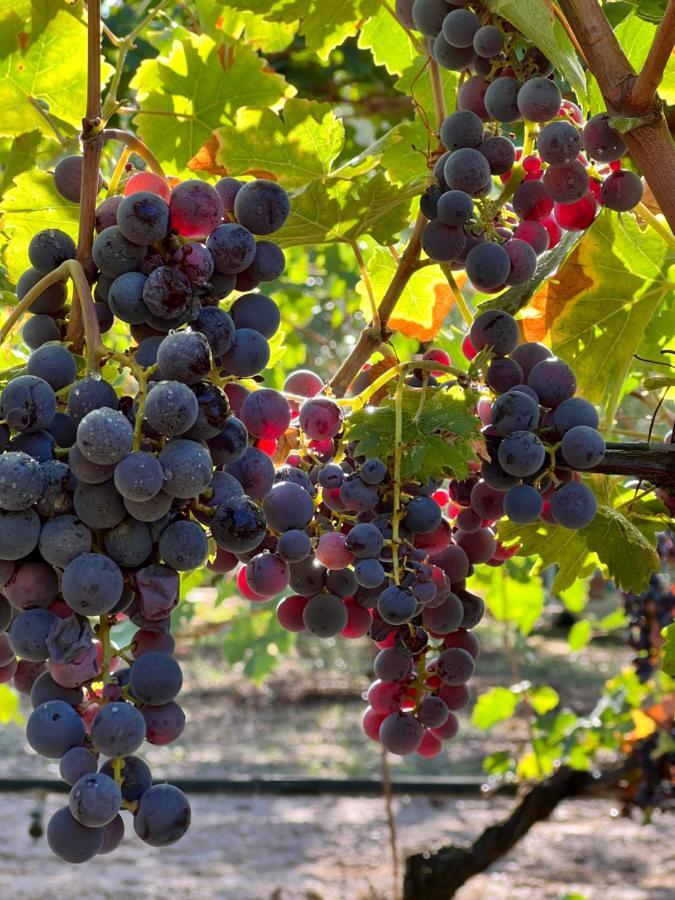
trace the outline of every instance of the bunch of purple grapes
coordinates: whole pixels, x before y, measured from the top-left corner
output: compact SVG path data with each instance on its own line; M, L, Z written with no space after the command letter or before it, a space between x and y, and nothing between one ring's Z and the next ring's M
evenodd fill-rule
M429 55L442 67L469 75L458 90L457 110L447 117L440 128L440 141L447 150L433 161L433 183L422 196L421 211L429 219L422 236L422 247L431 259L452 264L454 269L465 269L470 282L479 290L490 294L531 280L539 256L559 243L563 231L588 229L603 206L621 213L632 209L642 200L643 181L632 171L623 169L620 161L627 149L622 137L610 126L608 114L595 115L586 124L577 104L563 97L554 79L553 66L534 45L524 46L525 39L511 26L476 3L460 0L403 0L396 5L401 22L426 36ZM523 157L524 148L515 146L512 127L524 122L537 129L536 147ZM496 191L495 178L502 182L502 195Z
M483 517L496 519L504 515L515 523L526 524L541 521L571 529L585 528L593 521L598 507L594 494L581 480L579 472L592 469L602 462L607 449L598 429L599 421L596 407L576 394L576 380L572 369L541 343L521 342L518 322L510 315L498 309L480 314L474 321L463 347L470 358L480 351L487 353L483 376L495 400L482 396L476 409L484 425L483 432L490 458L481 465L480 481L467 484L463 491L470 492L468 506L476 519Z
M138 384L122 397L97 371L83 372L63 337L67 285L60 281L38 295L22 334L31 351L25 373L8 380L0 395L0 683L12 681L34 706L26 729L28 744L41 755L60 760L61 777L72 786L68 804L53 816L46 831L51 849L64 860L78 863L114 849L124 837L123 808L132 812L135 832L151 846L164 846L180 839L190 824L190 807L183 793L171 785L153 785L149 768L137 754L143 742L166 745L181 735L186 717L176 700L183 680L175 658L170 615L179 600L179 575L207 564L210 536L220 548L214 567L228 566L228 551L250 552L267 533L259 501L272 487L275 472L268 456L250 444L245 420L266 433L268 415L278 424L278 409L265 405L272 392L256 391L243 406L241 419L232 414L229 397L241 400L237 378L255 376L269 363L269 340L279 327L279 309L270 297L251 290L261 281L276 278L284 268L284 254L273 242L258 239L279 229L289 213L289 196L274 181L222 179L215 188L199 180L170 185L157 176L139 172L127 181L124 195L109 196L98 206L93 258L98 268L96 309L104 332L117 318L137 342L118 363L127 363ZM21 297L44 276L75 255L73 240L55 228L35 234L28 251L32 267L20 279L16 292ZM70 200L78 201L81 157L68 157L54 172L57 189ZM117 648L109 630L126 617L137 627L129 647ZM241 292L225 311L219 304L233 289Z
M623 594L624 606L628 620L628 644L636 653L633 663L638 676L643 683L649 680L658 668L663 640L662 631L672 623L675 613L675 587L670 576L675 558L675 547L670 533L663 533L658 536L657 549L662 562L662 571L651 575L648 589L639 595L629 592Z

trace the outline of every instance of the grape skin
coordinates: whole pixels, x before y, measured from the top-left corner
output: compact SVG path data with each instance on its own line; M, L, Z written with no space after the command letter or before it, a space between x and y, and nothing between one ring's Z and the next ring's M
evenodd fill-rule
M604 456L606 448L604 440L596 429L585 425L575 425L564 434L561 446L561 453L565 461L575 469L589 469L600 463Z
M185 795L177 788L168 784L160 784L152 787L141 796L137 813L134 818L134 828L138 836L148 845L161 847L175 843L183 836L189 827L191 819L190 805Z
M462 148L477 148L483 140L483 124L480 118L474 113L470 111L456 111L450 115L443 121L440 131L441 141L450 152Z
M84 863L96 856L102 850L104 837L101 829L88 828L82 825L74 819L68 806L64 806L52 815L47 827L47 839L49 846L53 853L63 860L70 863Z
M30 313L51 316L61 312L67 300L67 289L65 281L58 281L42 291L30 306ZM36 268L31 267L22 273L16 285L16 295L18 300L23 300L26 295L45 275Z
M613 211L624 212L633 209L642 199L644 188L642 181L636 174L627 170L612 172L602 183L600 196L602 204Z
M501 245L489 242L475 246L466 257L466 271L469 278L476 287L483 290L490 290L498 288L505 284L511 269L510 259L506 251Z
M546 451L540 440L533 433L526 431L516 431L503 439L499 446L498 453L498 459L501 466L508 474L520 477L528 477L534 475L542 466L546 457Z
M593 494L587 486L581 483L569 482L556 489L550 501L551 515L556 523L564 527L576 530L587 526L594 520L597 509L597 503Z
M69 798L69 807L72 815L79 823L88 827L100 827L106 825L114 819L121 807L122 797L120 789L112 777L100 773L83 774L72 788Z
M278 330L280 323L280 312L278 306L272 299L261 293L250 293L239 296L230 309L230 314L237 329L252 329L257 331L266 338L271 338Z
M169 227L169 205L155 193L139 191L125 197L117 208L116 218L117 224L121 232L129 241L143 246L153 244L165 237Z
M60 229L50 228L41 231L34 235L28 246L28 255L32 266L42 274L47 274L55 269L67 260L74 259L76 254L75 243L71 237Z
M58 192L67 200L73 203L80 203L81 182L83 163L83 157L79 155L71 155L59 160L54 170L54 184ZM103 185L103 179L99 171L97 191L100 191Z
M538 76L529 80L520 88L517 98L518 108L523 118L532 122L541 123L549 121L558 113L562 100L560 91L555 83L544 77Z
M290 213L290 200L285 190L275 182L264 179L257 179L245 184L237 193L234 200L234 214L237 221L252 233L258 235L267 235L279 230L284 224Z

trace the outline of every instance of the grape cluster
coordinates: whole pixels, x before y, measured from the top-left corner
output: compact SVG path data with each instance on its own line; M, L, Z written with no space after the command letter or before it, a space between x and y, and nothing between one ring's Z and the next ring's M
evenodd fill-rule
M285 257L275 243L260 239L279 229L290 211L288 195L274 181L222 179L214 188L202 181L170 182L141 171L128 178L123 194L110 196L99 204L93 258L98 270L95 290L100 323L119 321L129 326L133 346L123 355L101 350L101 366L109 357L134 375L122 397L96 370L82 372L63 335L67 286L60 281L38 296L22 334L31 351L25 373L8 381L0 395L0 678L30 697L33 708L25 733L33 750L60 763L61 776L72 787L68 804L53 816L46 831L51 849L64 860L79 863L115 849L124 835L123 808L132 812L135 832L149 845L164 846L180 839L190 824L190 807L184 794L172 785L153 785L150 769L137 754L144 742L166 745L181 735L186 718L176 699L183 683L171 633L171 613L179 601L179 575L208 563L210 537L219 549L212 566L222 572L237 561L230 551L248 553L266 537L265 517L258 503L272 488L275 469L266 453L249 444L249 435L267 438L284 432L292 415L287 401L272 391L247 392L236 379L258 375L270 360L269 342L280 324L275 301L252 288L281 274ZM21 297L45 275L76 254L72 239L55 228L37 233L28 246L31 268L21 278L16 290ZM56 188L68 199L79 200L80 157L69 157L55 167ZM109 630L125 617L137 627L129 647L115 647ZM219 302L236 289L238 297L223 310Z
M276 614L283 627L294 632L306 631L321 638L369 636L381 650L374 664L377 679L371 686L363 722L365 732L395 754L417 753L428 758L440 752L442 742L458 732L454 712L468 703L468 682L481 645L471 630L483 616L483 600L466 590L466 578L478 557L472 539L465 548L453 541L449 524L443 517L433 483L422 485L411 480L400 486L397 508L391 465L378 458L363 458L356 442L341 452L342 410L331 398L314 396L301 403L295 423L306 452L291 454L275 474L275 483L261 504L267 521L267 536L237 576L241 593L250 600L265 602L288 588L292 592L279 601ZM322 384L310 381L308 373L292 373L286 386L298 393L320 390Z
M485 379L495 400L482 396L476 409L484 425L483 432L490 458L482 463L480 473L481 479L465 486L470 495L468 504L453 498L460 505L469 507L477 517L496 519L504 515L519 525L542 521L572 529L581 529L593 521L597 508L594 493L581 480L578 472L591 469L602 461L607 447L598 430L599 420L596 407L576 394L576 380L572 369L542 344L534 342L519 343L519 327L515 319L503 311L489 310L475 318L464 344L465 353L472 358L481 350L486 354Z
M439 137L445 151L433 159L433 181L421 198L421 212L429 219L422 236L422 247L431 259L452 264L454 269L465 269L470 282L480 291L490 293L527 282L533 277L539 256L559 243L563 230L583 230L589 227L602 207L621 212L633 209L642 200L643 182L634 172L622 168L621 159L627 149L620 135L611 126L608 114L598 114L585 123L579 106L564 97L554 79L553 66L534 45L527 46L511 26L476 3L463 0L416 0L397 4L401 22L426 36L429 54L440 66L470 75L459 87L456 110L442 122ZM524 123L527 136L524 146L516 147L511 129ZM496 189L496 178L501 181L501 194Z
M675 613L675 587L672 583L669 573L672 569L672 564L675 559L675 548L671 535L667 533L658 535L657 549L663 564L663 571L651 575L648 589L639 595L629 592L623 593L624 606L628 622L628 644L636 653L634 665L637 674L642 682L648 681L654 674L659 665L660 654L663 643L662 630L672 623Z

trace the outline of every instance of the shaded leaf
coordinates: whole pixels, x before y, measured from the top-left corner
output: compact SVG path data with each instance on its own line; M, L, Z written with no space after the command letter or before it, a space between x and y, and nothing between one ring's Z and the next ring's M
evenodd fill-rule
M13 140L9 151L4 159L2 175L0 179L0 197L8 189L14 179L23 172L30 170L35 166L39 144L42 136L40 130L36 129L19 135Z

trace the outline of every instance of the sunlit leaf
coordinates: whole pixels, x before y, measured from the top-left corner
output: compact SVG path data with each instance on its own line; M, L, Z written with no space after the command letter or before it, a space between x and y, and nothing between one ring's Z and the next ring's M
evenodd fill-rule
M590 642L592 635L592 628L591 623L587 620L581 620L573 624L568 635L568 642L571 652L577 652L582 649Z
M292 99L287 102L279 115L268 109L242 109L238 113L234 124L224 126L216 132L219 144L216 160L222 170L233 175L249 174L264 178L273 178L289 188L297 188L328 175L343 146L344 140L344 124L335 115L330 105Z
M243 43L231 48L220 45L206 35L189 34L180 40L175 40L167 54L143 61L132 81L141 108L134 118L134 123L142 139L152 147L162 163L179 175L220 125L234 122L237 110L242 107L268 107L294 92L281 76L266 67L265 61Z
M522 697L514 693L508 688L496 687L483 692L479 695L472 712L471 719L472 724L483 730L488 730L496 724L510 718L514 713Z

